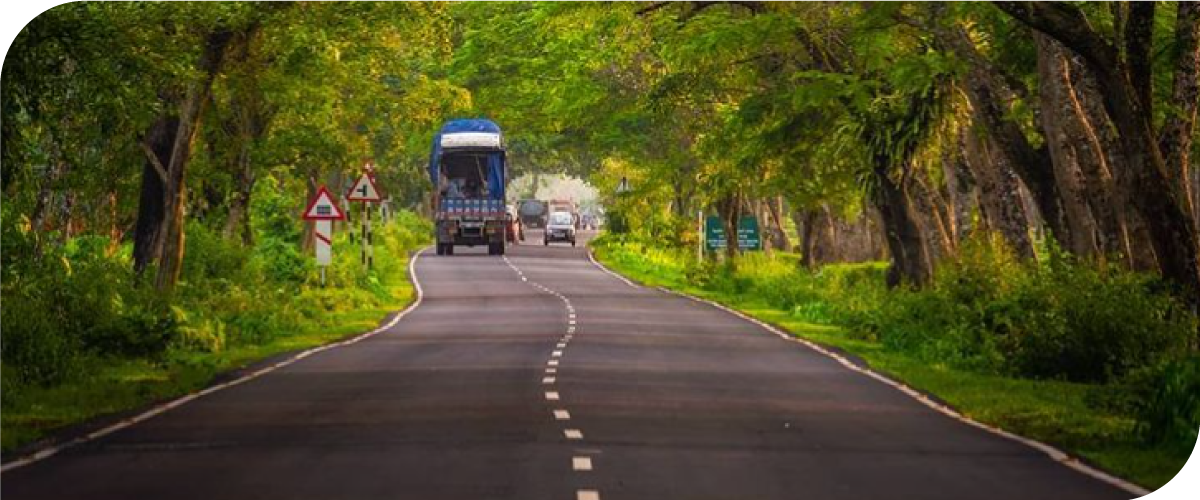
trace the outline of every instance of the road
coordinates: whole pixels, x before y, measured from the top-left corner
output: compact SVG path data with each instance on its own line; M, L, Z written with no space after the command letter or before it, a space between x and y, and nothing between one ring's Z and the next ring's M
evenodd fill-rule
M529 232L539 243L510 249L507 258L487 257L485 248L462 249L447 258L423 253L415 268L425 293L422 303L388 330L354 344L324 351L250 381L199 398L156 417L0 476L4 499L72 499L652 499L1119 499L1132 495L1055 462L1041 452L943 416L889 386L712 306L626 283L591 264L583 247L541 246L539 232Z

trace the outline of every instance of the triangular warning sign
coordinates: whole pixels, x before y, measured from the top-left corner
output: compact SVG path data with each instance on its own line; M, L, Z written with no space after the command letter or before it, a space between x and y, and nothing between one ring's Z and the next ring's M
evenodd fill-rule
M304 220L342 220L346 218L343 213L334 202L328 190L322 185L318 191L317 196L310 202L303 215Z
M373 202L381 200L380 194L372 176L364 173L356 182L347 194L347 200L354 201L369 202Z

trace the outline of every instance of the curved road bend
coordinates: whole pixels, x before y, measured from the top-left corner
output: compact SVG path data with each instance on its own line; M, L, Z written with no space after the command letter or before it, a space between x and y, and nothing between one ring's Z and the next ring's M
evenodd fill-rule
M319 353L251 381L203 397L154 418L0 476L3 499L290 499L797 499L1120 499L1134 496L1054 462L1038 451L947 418L893 389L716 308L656 291L632 287L590 264L582 247L540 246L540 233L531 230L529 244L510 249L507 259L487 256L484 248L462 249L451 258L424 253L415 268L426 293L423 303L389 330L358 343Z

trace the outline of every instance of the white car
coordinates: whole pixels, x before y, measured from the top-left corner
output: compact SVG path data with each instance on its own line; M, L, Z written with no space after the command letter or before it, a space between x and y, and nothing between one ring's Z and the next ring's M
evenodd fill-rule
M550 214L547 225L544 231L544 245L548 245L552 241L569 241L573 247L576 245L576 231L574 217L570 212L558 211Z

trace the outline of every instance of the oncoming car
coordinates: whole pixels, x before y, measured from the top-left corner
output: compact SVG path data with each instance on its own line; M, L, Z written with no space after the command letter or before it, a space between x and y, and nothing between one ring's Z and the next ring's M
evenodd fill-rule
M558 211L550 214L547 225L544 232L544 245L548 245L553 241L569 241L573 247L576 243L576 231L574 218L571 213L563 211Z

